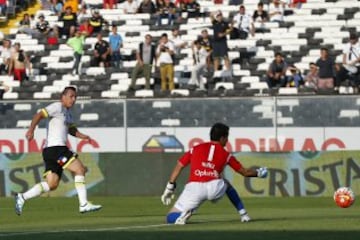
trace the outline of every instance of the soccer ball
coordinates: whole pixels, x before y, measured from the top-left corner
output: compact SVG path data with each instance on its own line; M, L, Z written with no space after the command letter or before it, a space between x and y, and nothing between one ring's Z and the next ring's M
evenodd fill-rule
M348 187L340 187L334 192L334 196L333 197L335 202L339 207L343 208L347 208L351 206L355 200L355 195L353 191Z

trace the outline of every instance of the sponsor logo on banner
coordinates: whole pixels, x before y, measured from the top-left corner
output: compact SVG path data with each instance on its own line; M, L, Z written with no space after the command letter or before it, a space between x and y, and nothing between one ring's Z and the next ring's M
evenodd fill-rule
M257 167L264 166L268 167L268 177L264 179L254 178L245 178L236 174L228 167L225 173L226 178L233 182L233 185L238 188L241 196L279 196L283 197L290 196L331 196L336 189L344 186L351 187L355 192L360 193L360 151L329 151L327 152L319 152L310 157L306 157L298 152L284 153L240 153L234 154L241 163L247 167Z
M173 135L166 135L166 133L162 132L161 131L160 135L154 135L149 138L145 143L142 148L143 152L182 152L184 151L184 147L180 141Z
M35 184L43 180L44 166L42 159L42 155L33 153L31 154L0 154L0 196L12 196L18 192L23 192L27 190ZM87 188L90 188L96 185L104 179L104 177L98 165L98 154L92 154L88 153L86 154L81 154L81 159L87 169L86 182ZM73 175L68 171L64 171L61 180L60 184L56 191L53 191L47 194L47 196L71 196L76 195L76 191L74 187ZM66 158L62 159L66 162Z

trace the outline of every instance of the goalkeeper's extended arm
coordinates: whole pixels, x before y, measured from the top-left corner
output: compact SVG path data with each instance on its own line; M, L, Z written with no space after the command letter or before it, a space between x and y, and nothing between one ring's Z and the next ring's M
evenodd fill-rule
M267 177L267 175L268 171L266 167L262 167L255 169L245 168L241 168L238 172L242 175L246 177L256 177L263 178Z
M179 161L173 170L169 180L161 197L161 200L164 205L169 205L174 196L174 192L176 188L176 182L177 178L180 174L183 168L183 166Z

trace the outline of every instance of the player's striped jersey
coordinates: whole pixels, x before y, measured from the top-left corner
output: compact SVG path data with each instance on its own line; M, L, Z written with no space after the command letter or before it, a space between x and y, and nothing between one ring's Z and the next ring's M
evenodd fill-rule
M68 127L74 123L71 113L68 108L63 107L62 102L57 102L49 105L41 110L48 119L47 126L47 135L46 142L44 147L59 146L66 146L68 130Z
M178 161L184 166L190 165L190 173L189 182L207 182L212 180L221 178L221 174L227 164L236 171L240 170L242 167L241 163L233 156L228 152L224 149L222 145L216 142L207 142L198 145L194 147L189 151L184 154Z

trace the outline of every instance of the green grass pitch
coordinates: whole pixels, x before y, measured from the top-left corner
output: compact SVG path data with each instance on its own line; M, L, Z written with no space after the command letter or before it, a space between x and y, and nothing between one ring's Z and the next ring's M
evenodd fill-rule
M22 217L15 215L13 199L7 198L0 198L0 239L19 239L23 240L30 239L40 240L45 239L57 240L64 239L68 240L75 239L97 240L118 239L157 240L194 239L198 240L257 239L289 239L293 240L302 239L322 239L326 240L339 239L360 239L360 205L355 202L353 206L347 209L338 208L331 198L247 198L243 199L247 209L253 221L249 223L241 223L238 215L226 197L216 204L205 203L190 220L186 226L172 226L164 224L165 216L169 208L162 205L158 197L94 197L92 200L103 205L103 209L98 212L83 214L78 213L78 207L77 198L48 198L44 197L31 200L26 203Z

